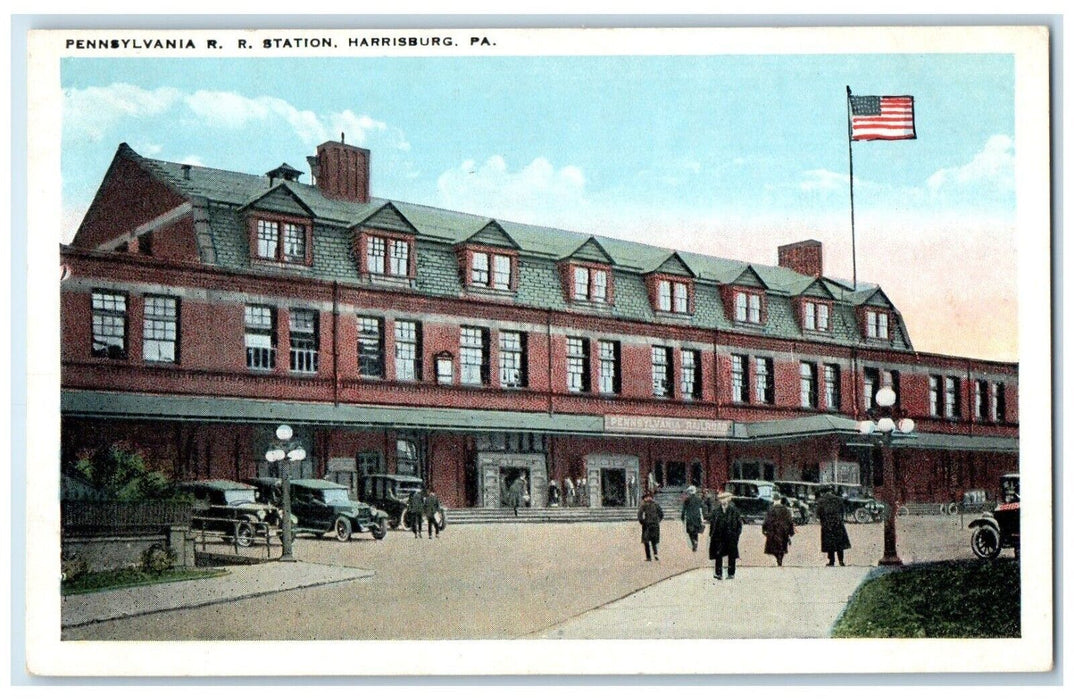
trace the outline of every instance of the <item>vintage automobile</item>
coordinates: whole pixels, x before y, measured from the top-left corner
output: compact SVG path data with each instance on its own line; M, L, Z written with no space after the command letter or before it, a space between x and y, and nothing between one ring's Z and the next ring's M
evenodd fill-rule
M195 500L195 504L191 527L196 530L218 533L227 541L234 541L238 546L249 547L257 536L267 536L281 525L281 511L275 505L258 502L256 489L252 485L226 480L203 480L178 484L181 490L192 495Z
M407 505L411 494L424 488L423 480L414 476L392 474L368 474L359 481L359 497L365 502L388 513L388 525L394 529L400 526L410 527L410 520ZM443 508L438 508L436 518L440 531L446 527L446 516Z
M375 540L383 539L387 533L388 513L361 502L351 500L346 486L330 481L319 479L299 479L290 481L291 491L291 510L298 520L296 532L314 534L317 538L332 532L339 542L347 542L355 532L370 532Z
M1020 478L1018 474L1006 474L1001 479L999 500L994 512L985 512L970 522L968 527L972 529L971 540L971 549L976 556L982 559L996 559L1003 548L1013 548L1015 557L1020 557Z
M792 510L795 516L795 524L801 525L806 524L815 517L814 514L816 497L821 484L813 482L791 481L782 480L774 482L781 496L787 497L792 502Z
M886 505L869 495L859 484L832 483L827 485L833 487L844 500L844 517L859 523L880 522L886 517Z
M773 482L758 480L733 480L725 483L724 490L732 494L734 504L741 514L744 522L757 521L763 521L774 501L782 496L787 497L794 522L799 525L808 522L809 514L808 508L796 498L782 493Z

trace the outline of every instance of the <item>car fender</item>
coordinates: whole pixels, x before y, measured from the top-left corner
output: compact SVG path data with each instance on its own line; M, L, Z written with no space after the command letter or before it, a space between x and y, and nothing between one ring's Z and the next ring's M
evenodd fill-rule
M968 528L973 529L979 527L989 527L999 531L1000 529L998 522L995 518L989 515L974 518L967 526Z

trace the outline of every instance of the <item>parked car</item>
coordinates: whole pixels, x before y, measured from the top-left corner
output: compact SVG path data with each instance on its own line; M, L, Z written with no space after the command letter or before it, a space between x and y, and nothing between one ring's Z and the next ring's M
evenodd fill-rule
M1013 548L1015 557L1020 557L1020 478L1018 474L1006 474L1001 478L1000 491L1000 500L993 512L985 512L970 522L968 526L973 530L971 537L971 548L975 555L982 559L996 559L1003 548Z
M875 499L858 484L848 484L835 483L827 485L835 488L837 493L844 499L844 517L859 523L880 522L886 517L886 505Z
M364 503L351 500L346 486L330 481L318 479L290 480L291 490L291 511L297 518L296 532L307 532L319 537L332 532L340 542L348 541L353 533L370 532L375 540L383 539L387 533L388 523L388 513Z
M773 482L757 480L734 480L727 482L724 486L724 490L732 494L734 504L741 514L744 522L757 521L762 521L775 500L784 495ZM808 521L809 513L807 507L796 498L792 496L787 496L795 523L802 524Z
M359 496L361 500L388 513L388 525L393 529L398 528L401 524L405 527L411 527L407 505L411 494L424 488L424 483L419 477L394 474L370 474L363 477L359 483ZM446 525L446 516L443 508L439 508L436 515L437 523L442 531Z
M792 510L795 514L795 524L807 524L810 520L815 518L815 505L817 494L822 484L813 482L791 481L780 480L774 482L780 494L788 498L793 504Z
M281 510L272 504L258 502L256 489L252 485L226 480L204 480L184 483L179 484L180 489L191 494L195 500L194 514L191 523L193 529L218 533L227 541L234 541L238 546L247 547L253 543L256 536L269 534L281 525Z

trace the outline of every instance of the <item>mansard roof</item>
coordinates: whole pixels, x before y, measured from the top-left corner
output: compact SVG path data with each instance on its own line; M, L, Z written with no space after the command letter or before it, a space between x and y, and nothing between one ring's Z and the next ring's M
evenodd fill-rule
M737 329L726 317L717 286L729 284L751 284L767 291L767 325L757 330L761 335L792 339L803 338L791 299L807 292L834 300L832 343L857 344L862 341L853 307L890 301L877 286L859 284L857 289L834 279L807 277L787 268L746 262L551 227L504 220L401 201L372 197L367 203L328 198L315 185L206 167L143 158L123 143L116 157L129 157L173 191L188 198L208 225L208 251L202 246L205 263L242 271L251 265L248 238L242 217L244 207L295 209L314 220L312 267L305 269L289 269L284 273L361 285L354 258L353 230L360 227L407 233L419 239L417 292L437 296L459 297L465 293L458 278L454 246L467 242L501 245L515 249L526 263L513 303L557 310L571 309L558 282L557 262L568 258L590 259L611 265L615 275L615 304L606 312L617 318L655 322L644 280L646 274L658 271L692 276L697 282L695 312L690 323L703 328ZM909 339L901 326L892 346L910 349Z

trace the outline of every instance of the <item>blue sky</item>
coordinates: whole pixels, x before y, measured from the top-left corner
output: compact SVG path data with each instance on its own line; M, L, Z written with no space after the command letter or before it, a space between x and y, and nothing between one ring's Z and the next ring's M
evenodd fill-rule
M918 350L1015 360L1014 197L1014 60L1007 55L903 55L536 57L237 59L63 59L61 78L64 91L63 178L65 241L70 239L120 141L150 157L262 174L284 160L303 171L317 144L345 132L349 141L372 149L373 195L647 242L774 265L777 245L810 237L824 242L826 274L851 277L845 85L858 94L911 94L916 98L917 141L855 143L854 158L859 278L881 283L903 312Z

